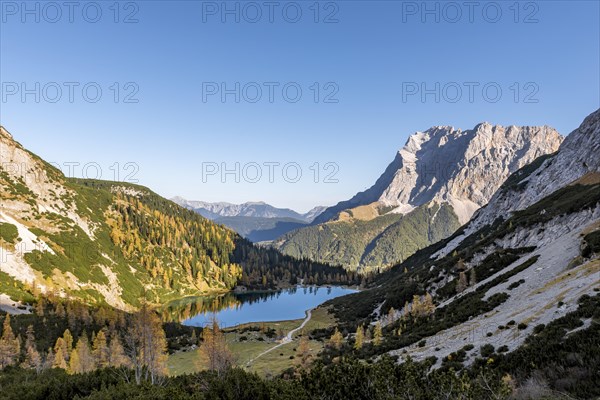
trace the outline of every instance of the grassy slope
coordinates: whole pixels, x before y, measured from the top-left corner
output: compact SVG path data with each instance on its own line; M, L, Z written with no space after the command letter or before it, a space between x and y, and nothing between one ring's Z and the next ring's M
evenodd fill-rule
M248 361L277 344L273 339L268 339L260 333L239 333L239 329L250 326L262 326L286 333L302 324L303 319L260 323L260 322L241 325L236 331L228 330L226 334L226 339L231 350L237 356L237 364L252 372L256 372L262 376L274 376L295 365L296 360L289 358L295 355L300 336L316 329L321 329L333 326L336 322L326 308L318 308L313 311L311 320L306 325L302 332L297 332L294 336L294 340L260 357L247 366ZM169 357L169 371L171 375L177 375L196 372L202 369L202 365L197 365L197 351L178 352ZM309 340L310 353L315 357L323 349L323 343L316 340ZM246 336L248 340L240 341L240 336ZM265 341L257 340L261 336Z

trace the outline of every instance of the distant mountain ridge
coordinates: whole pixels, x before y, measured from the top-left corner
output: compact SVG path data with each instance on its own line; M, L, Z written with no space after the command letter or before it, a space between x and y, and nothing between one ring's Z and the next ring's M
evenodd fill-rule
M221 224L226 226L252 242L269 242L286 233L299 228L307 226L308 224L297 219L289 218L271 218L257 217L235 216L229 217L219 217L212 220L216 223Z
M278 208L261 201L257 202L247 202L240 204L234 204L226 202L216 202L214 203L201 201L189 200L176 196L170 200L182 206L193 210L210 219L216 219L220 217L248 217L271 218L292 218L307 223L311 222L327 207L321 206L317 206L303 214L287 208Z
M484 122L467 131L447 126L439 126L411 135L404 146L372 187L323 211L313 222L312 226L293 231L275 241L275 246L287 254L355 267L360 266L380 267L401 261L417 250L449 235L469 220L476 210L487 203L493 194L510 174L541 156L555 152L564 139L552 127L514 126L505 127ZM423 212L436 205L442 213Z

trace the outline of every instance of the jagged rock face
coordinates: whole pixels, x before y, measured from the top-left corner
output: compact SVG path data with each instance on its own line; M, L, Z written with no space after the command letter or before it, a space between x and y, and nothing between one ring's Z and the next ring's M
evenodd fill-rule
M487 203L493 194L509 175L540 156L555 152L560 145L563 139L557 131L547 126L538 127L494 126L488 123L483 123L470 130L463 131L446 126L434 127L424 132L418 132L412 135L383 174L372 187L348 200L328 209L315 219L315 223L321 223L332 219L342 210L376 202L389 206L396 206L395 212L406 213L419 206L432 201L451 204L461 223L467 222L476 210Z
M469 224L467 232L471 232L501 216L507 217L512 211L521 210L587 174L600 172L600 108L588 116L576 130L569 134L560 147L557 154L547 159L536 169L519 182L524 186L517 190L499 190L491 199L486 207L480 210Z

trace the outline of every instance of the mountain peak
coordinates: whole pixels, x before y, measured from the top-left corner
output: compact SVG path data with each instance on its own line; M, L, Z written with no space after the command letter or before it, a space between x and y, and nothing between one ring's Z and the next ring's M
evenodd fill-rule
M547 158L526 176L520 177L518 181L521 187L519 191L509 190L499 190L490 200L486 207L480 210L470 223L469 229L473 230L491 222L498 215L507 215L516 210L523 209L554 192L558 189L573 182L587 174L600 172L600 122L600 109L587 116L578 128L568 135L557 150L556 154Z
M330 220L343 210L373 203L379 203L389 206L396 206L398 210L409 210L432 201L452 204L461 223L466 223L477 209L487 203L500 184L512 173L542 155L552 153L557 150L563 139L555 129L545 126L511 126L505 127L487 122L482 122L470 130L463 130L448 126L435 126L423 132L416 132L409 137L405 145L398 153L394 160L371 188L359 193L352 198L327 209L315 220L315 224Z
M243 203L243 205L266 205L268 204L263 201L251 201Z

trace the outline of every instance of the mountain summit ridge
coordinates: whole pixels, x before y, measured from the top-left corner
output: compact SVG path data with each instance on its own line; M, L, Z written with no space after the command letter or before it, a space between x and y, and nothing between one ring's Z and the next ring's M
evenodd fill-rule
M600 109L587 116L577 129L571 132L565 139L555 155L550 156L544 160L534 173L521 179L522 191L500 190L492 197L486 206L479 210L469 224L469 230L474 230L490 222L494 215L502 214L506 216L517 210L523 209L589 173L596 174L600 172L600 123Z
M512 126L505 127L484 122L477 125L472 130L463 130L448 126L436 126L422 132L416 132L407 139L406 143L373 186L349 199L325 210L313 223L321 223L330 220L342 210L376 202L389 206L397 206L399 211L404 213L430 201L454 203L461 224L467 222L476 209L487 203L497 186L489 184L490 179L497 182L505 179L513 172L542 155L555 152L564 138L554 129L547 126Z

